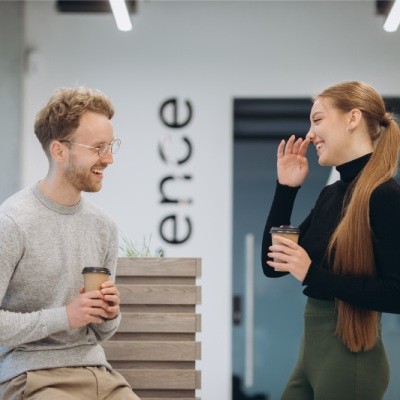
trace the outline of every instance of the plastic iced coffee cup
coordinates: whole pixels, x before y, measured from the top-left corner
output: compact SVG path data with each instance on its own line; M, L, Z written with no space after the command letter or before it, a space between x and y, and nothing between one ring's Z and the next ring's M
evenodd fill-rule
M284 237L295 242L296 243L298 243L299 232L300 232L298 228L291 226L281 225L283 226L277 227L272 227L270 231L272 239L272 244L278 244L276 240L275 241L275 236L279 236ZM275 258L274 257L274 261L283 263L285 261Z
M84 267L82 272L84 279L84 284L85 292L96 290L100 290L102 283L108 280L108 279L111 274L108 268L96 267Z

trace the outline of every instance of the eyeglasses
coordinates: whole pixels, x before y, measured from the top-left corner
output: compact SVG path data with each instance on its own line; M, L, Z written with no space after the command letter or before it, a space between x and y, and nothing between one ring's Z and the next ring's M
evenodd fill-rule
M121 140L119 139L115 139L109 143L105 143L100 146L96 147L82 144L78 143L68 140L60 140L58 141L62 143L64 142L69 143L88 148L92 149L97 150L99 157L104 157L107 155L109 148L112 154L116 154L119 149L121 144Z

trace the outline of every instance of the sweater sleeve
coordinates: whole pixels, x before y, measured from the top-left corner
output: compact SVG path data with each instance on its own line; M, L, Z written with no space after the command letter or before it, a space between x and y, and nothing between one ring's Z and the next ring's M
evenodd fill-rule
M274 198L272 204L266 223L264 230L262 242L262 248L261 261L264 274L269 277L280 277L288 274L288 272L277 272L265 262L269 259L267 255L269 246L271 246L272 242L270 231L272 226L290 225L290 221L294 203L297 193L300 187L291 187L277 183Z
M8 295L7 291L9 283L23 253L23 242L18 228L12 220L4 214L0 212L0 304L0 346L13 347L42 339L56 332L69 329L68 319L65 307L43 310L27 313L11 312L3 308L3 298Z
M376 278L360 278L338 275L317 265L312 264L302 285L322 288L327 293L334 297L352 304L358 307L383 312L400 313L400 250L399 246L400 238L400 188L394 181L390 181L375 190L370 200L370 221L373 234L374 250L376 269Z

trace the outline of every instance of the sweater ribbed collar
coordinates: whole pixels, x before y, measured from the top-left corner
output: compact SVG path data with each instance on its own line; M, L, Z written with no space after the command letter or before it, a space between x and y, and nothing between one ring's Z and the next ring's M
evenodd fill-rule
M365 166L373 153L369 153L361 157L341 165L336 167L337 170L340 174L341 180L345 183L351 183L359 174Z
M53 211L59 214L70 215L75 214L82 209L83 203L82 196L79 201L76 205L70 206L66 206L56 203L46 196L39 188L38 184L36 184L31 187L32 191L36 197L44 206Z

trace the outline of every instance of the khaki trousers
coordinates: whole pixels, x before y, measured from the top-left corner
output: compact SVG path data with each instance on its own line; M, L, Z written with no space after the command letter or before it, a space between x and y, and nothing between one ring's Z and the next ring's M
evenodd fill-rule
M9 381L0 384L0 400L96 400L140 400L123 377L115 371L110 371L102 366L100 367L82 367L60 368L30 371L20 375Z

